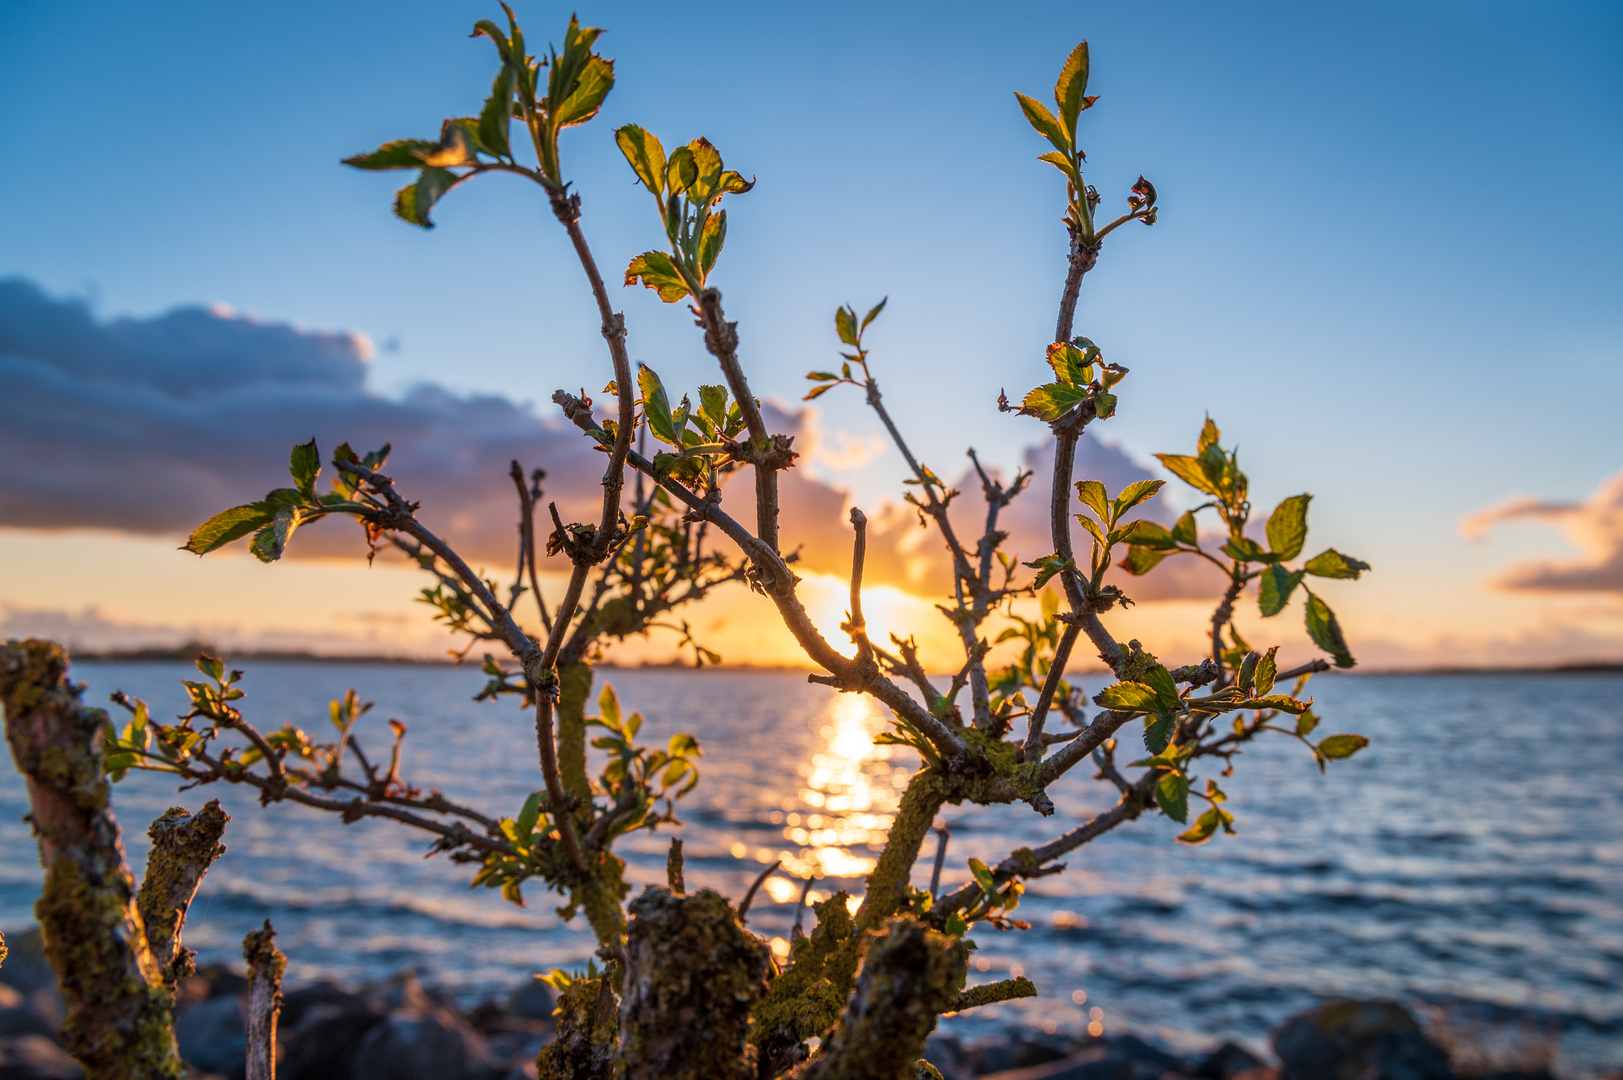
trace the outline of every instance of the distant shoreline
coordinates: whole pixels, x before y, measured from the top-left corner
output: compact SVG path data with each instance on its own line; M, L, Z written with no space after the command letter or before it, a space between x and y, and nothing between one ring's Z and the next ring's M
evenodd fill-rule
M1333 670L1327 674L1361 676L1435 676L1439 675L1522 676L1561 674L1623 674L1623 660L1582 662L1542 666L1496 667L1448 666L1420 668L1372 668L1348 672ZM406 657L377 654L324 654L296 651L250 651L229 654L230 662L275 663L358 664L441 667L459 666L449 658ZM168 648L154 647L118 650L69 651L73 661L98 662L191 662L202 652L216 652L213 646L194 642ZM807 673L814 669L798 666L719 664L696 669L683 661L660 664L622 665L607 663L596 665L604 670L693 672L702 670L732 673ZM1079 669L1078 675L1095 673Z

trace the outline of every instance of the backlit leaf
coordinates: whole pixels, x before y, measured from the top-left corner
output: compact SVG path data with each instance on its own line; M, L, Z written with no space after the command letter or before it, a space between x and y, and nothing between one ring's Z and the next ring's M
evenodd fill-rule
M1307 533L1306 517L1311 495L1303 494L1284 499L1272 512L1266 526L1266 533L1271 551L1282 560L1294 559L1301 552Z
M1331 548L1308 560L1302 568L1308 573L1317 576L1336 579L1357 579L1361 573L1370 569L1369 564L1342 554Z
M616 142L636 175L643 185L657 197L663 198L666 170L666 160L662 145L658 138L638 125L628 124L615 131Z
M1254 671L1254 694L1260 698L1269 695L1275 683L1277 675L1277 658L1278 646L1274 646L1261 656Z
M1074 133L1088 82L1090 65L1088 43L1084 41L1076 46L1063 65L1054 89L1054 95L1059 117L1074 141Z
M1217 489L1207 477L1198 458L1187 455L1155 454L1159 461L1178 478L1204 492L1214 495L1218 494Z
M1115 683L1103 689L1094 699L1095 703L1103 707L1117 711L1128 712L1141 712L1154 711L1160 709L1160 700L1154 688L1143 683L1129 681Z
M1075 485L1081 502L1093 512L1099 521L1107 526L1110 522L1109 500L1104 485L1096 480L1083 480Z
M401 219L426 229L434 226L429 214L437 201L461 180L457 175L444 168L424 167L415 183L403 187L396 193L394 211Z
M1178 520L1171 531L1172 538L1177 542L1188 545L1195 545L1197 538L1197 526L1193 512L1185 512Z
M1141 519L1133 523L1133 529L1129 541L1136 546L1149 548L1164 552L1173 550L1178 546L1174 534L1156 522Z
M511 152L508 135L512 113L513 95L513 70L505 63L493 81L491 93L481 110L477 130L478 142L491 155L510 156Z
M1294 590L1303 578L1303 571L1288 572L1281 566L1276 564L1266 567L1259 578L1259 606L1262 616L1269 617L1278 614L1287 604Z
M1169 671L1162 665L1156 664L1145 673L1144 683L1152 688L1155 692L1162 710L1166 712L1176 711L1180 704L1180 696L1175 683Z
M636 257L629 263L625 275L624 284L631 285L640 282L647 287L656 291L662 301L670 304L690 296L689 286L677 269L669 255L663 252L650 251Z
M1319 751L1327 757L1334 759L1344 759L1350 757L1369 744L1370 739L1356 734L1339 734L1326 737L1318 745Z
M1179 843L1194 846L1207 842L1216 832L1220 822L1218 810L1214 807L1199 815L1194 825L1176 838Z
M1130 574L1137 576L1145 574L1171 553L1171 551L1141 546L1129 547L1128 555L1119 563L1120 567Z
M638 385L642 395L641 401L649 430L659 440L678 449L683 448L672 419L668 397L661 381L657 374L645 364L640 364L638 372Z
M1308 633L1318 646L1333 656L1337 667L1352 668L1356 663L1349 650L1338 621L1332 611L1322 599L1310 592L1306 606L1305 620Z
M882 312L888 301L888 297L880 299L882 300L868 311L861 323L861 329L865 329Z
M584 123L595 116L608 92L612 89L614 78L612 62L593 54L587 61L574 88L561 104L554 108L552 119L555 128L559 129Z
M727 212L723 209L711 214L707 218L700 238L699 257L701 280L708 275L714 266L725 241L727 226Z
M1157 782L1155 793L1156 802L1168 816L1181 823L1186 823L1188 818L1188 803L1189 787L1187 778L1182 774L1174 772L1165 775Z
M292 449L290 457L290 474L297 488L307 497L313 496L314 485L320 471L320 459L315 440L312 439L306 443L297 445Z
M1084 353L1072 344L1065 342L1050 344L1047 350L1047 361L1061 383L1079 387L1085 386L1092 378L1092 370Z
M857 329L854 313L846 307L840 307L835 314L835 324L838 337L845 344L855 347L857 343Z
M1064 129L1044 105L1029 96L1016 92L1016 96L1024 114L1035 130L1050 142L1058 150L1064 152L1071 150L1071 141Z
M1112 515L1112 522L1117 521L1130 509L1152 497L1165 485L1163 480L1141 480L1128 485L1114 500Z
M968 861L968 866L976 883L985 895L991 896L996 890L995 877L985 863L976 858L972 857Z
M423 163L419 153L431 152L438 144L425 140L408 139L388 142L371 152L354 155L342 160L342 164L366 170L383 170L421 168Z
M1023 414L1033 416L1046 422L1051 422L1059 419L1087 398L1087 391L1083 388L1057 383L1036 387L1025 396L1019 410Z
M220 547L268 525L274 518L276 508L261 502L231 508L213 516L193 531L182 549L201 555Z
M1170 744L1175 724L1174 718L1164 716L1153 720L1147 716L1144 734L1144 745L1150 753L1158 755L1165 751Z

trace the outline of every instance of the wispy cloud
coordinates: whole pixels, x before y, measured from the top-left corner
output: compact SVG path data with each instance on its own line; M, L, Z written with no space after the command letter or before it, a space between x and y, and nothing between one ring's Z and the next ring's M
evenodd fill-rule
M1623 471L1604 481L1589 499L1581 502L1553 502L1530 497L1516 497L1465 518L1460 524L1461 532L1469 538L1478 538L1498 524L1513 521L1531 521L1559 528L1584 554L1581 558L1564 560L1531 560L1513 564L1492 580L1494 585L1504 589L1564 593L1582 592L1623 593Z

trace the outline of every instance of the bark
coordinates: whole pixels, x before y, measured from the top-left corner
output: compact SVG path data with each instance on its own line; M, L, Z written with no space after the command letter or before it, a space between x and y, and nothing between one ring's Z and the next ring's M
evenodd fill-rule
M85 1068L87 1080L179 1080L184 1070L175 1048L170 1012L172 997L146 937L117 823L110 810L110 787L103 768L103 740L108 721L104 711L83 706L79 688L67 681L68 656L59 645L27 639L0 645L0 699L4 706L6 734L18 769L25 779L46 883L35 909L41 928L45 955L55 971L68 1013L62 1031L66 1048Z
M912 917L895 918L869 944L855 991L825 1052L796 1075L803 1080L913 1080L924 1042L936 1025L938 1015L953 1006L966 977L968 950L963 941L930 931Z
M217 800L211 800L194 816L182 808L171 808L150 826L148 833L153 845L136 899L150 949L169 989L172 993L178 981L195 971L194 953L180 944L187 911L208 868L226 849L219 842L229 818Z
M738 924L730 901L709 889L679 897L666 889L650 888L629 906L633 917L627 938L628 969L620 1012L620 1065L627 1080L748 1080L752 1073L746 1050L751 1008L767 987L768 949Z
M278 1016L282 1004L281 983L287 959L274 945L275 932L268 918L262 929L250 932L244 939L243 950L249 982L246 1023L247 1048L246 1059L246 1080L274 1080L275 1072Z

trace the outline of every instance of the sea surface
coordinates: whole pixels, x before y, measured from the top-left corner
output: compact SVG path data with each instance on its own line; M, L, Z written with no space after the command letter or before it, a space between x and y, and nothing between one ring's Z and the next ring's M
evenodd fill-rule
M1025 973L1043 996L950 1018L947 1027L971 1039L1012 1023L1067 1032L1129 1030L1189 1050L1235 1035L1260 1046L1280 1020L1326 996L1394 997L1486 1033L1518 1031L1557 1041L1560 1065L1573 1076L1623 1064L1623 675L1321 676L1311 684L1325 732L1361 732L1373 745L1321 776L1302 745L1282 736L1254 745L1222 780L1239 832L1194 849L1173 842L1181 827L1148 814L1071 855L1066 873L1033 881L1019 911L1030 930L977 930L971 983ZM203 961L237 959L243 934L271 917L295 983L327 978L363 983L411 968L470 1002L507 992L537 971L582 966L594 947L583 922L559 919L556 898L531 884L522 909L468 883L472 869L425 856L426 836L387 821L344 825L336 816L287 804L261 808L252 790L222 786L178 794L166 776L134 773L114 790L130 860L139 872L146 850L145 825L167 807L221 798L231 815L226 854L208 874L185 931ZM787 938L804 877L815 874L814 894L860 889L916 756L872 740L887 725L869 698L836 694L795 674L618 669L599 673L645 721L641 739L659 746L678 730L697 735L705 752L701 784L680 804L689 889L709 885L737 899L766 864L784 861L750 911L750 927L771 938ZM243 709L262 730L292 722L314 734L328 732L327 702L352 686L376 705L357 730L374 757L387 754L389 718L406 723L402 776L495 814L513 815L539 783L532 719L512 705L471 702L484 680L473 668L267 663L249 665ZM1046 821L1025 807L950 808L943 890L967 880L969 855L994 863L1018 846L1039 844L1114 803L1114 791L1081 766L1051 791L1059 813ZM28 925L40 878L22 783L9 764L0 768L0 927ZM147 699L159 715L181 712L188 664L84 662L74 668L95 704L117 688ZM663 881L666 831L623 841L634 889ZM929 840L914 879L927 886L936 842Z

